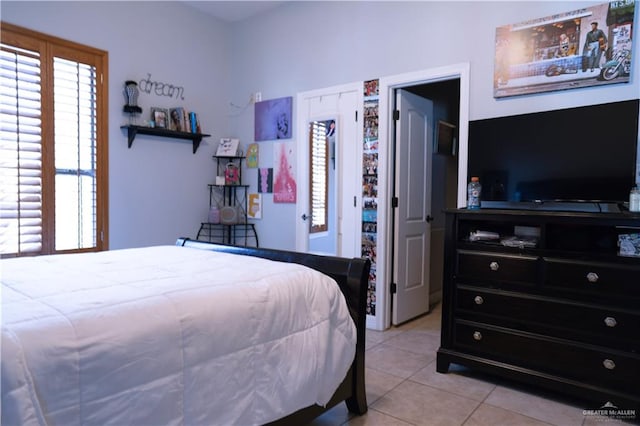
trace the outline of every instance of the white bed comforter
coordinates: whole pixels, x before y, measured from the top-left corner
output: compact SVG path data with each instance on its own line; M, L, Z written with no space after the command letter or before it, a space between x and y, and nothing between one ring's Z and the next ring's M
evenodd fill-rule
M239 425L262 424L314 403L325 405L347 371L355 355L356 331L336 282L326 276L303 266L250 257L172 246L93 253L2 260L1 425L15 425Z

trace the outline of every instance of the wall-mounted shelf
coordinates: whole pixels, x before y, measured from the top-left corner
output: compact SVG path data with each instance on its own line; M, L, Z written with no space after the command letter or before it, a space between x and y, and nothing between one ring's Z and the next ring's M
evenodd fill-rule
M193 153L195 154L200 144L203 137L208 137L212 135L206 134L185 132L175 131L163 128L139 126L133 125L125 125L120 127L122 129L126 129L128 136L128 148L130 148L137 134L141 134L180 139L193 140Z

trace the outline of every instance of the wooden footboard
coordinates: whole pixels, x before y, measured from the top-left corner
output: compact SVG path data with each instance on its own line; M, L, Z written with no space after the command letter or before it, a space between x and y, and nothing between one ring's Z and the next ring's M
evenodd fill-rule
M365 387L365 358L366 302L370 263L369 259L354 258L350 259L271 249L231 246L192 240L185 238L178 238L176 245L264 258L277 261L302 264L332 277L338 284L345 297L351 316L356 324L357 332L356 354L352 365L346 377L326 407L314 406L308 407L285 417L273 423L279 425L300 425L306 423L344 400L349 410L357 414L364 414L367 410Z

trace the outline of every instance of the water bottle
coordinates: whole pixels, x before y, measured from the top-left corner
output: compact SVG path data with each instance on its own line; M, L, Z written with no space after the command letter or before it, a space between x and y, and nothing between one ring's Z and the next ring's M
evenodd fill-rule
M629 211L634 212L640 212L640 189L636 186L634 187L633 187L630 193L629 204Z
M474 176L471 180L468 185L468 198L467 209L474 210L480 208L481 192L481 185L479 181L479 178Z

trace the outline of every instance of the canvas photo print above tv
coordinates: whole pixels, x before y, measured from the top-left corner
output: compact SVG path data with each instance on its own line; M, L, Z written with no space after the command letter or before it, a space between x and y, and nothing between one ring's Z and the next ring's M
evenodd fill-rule
M483 187L482 194L483 206L491 205L491 201L497 201L514 203L540 201L623 203L628 201L630 189L635 185L637 174L639 99L626 101L471 121L469 127L468 156L468 176L479 176Z
M617 83L628 83L631 79L635 1L612 1L544 17L533 16L525 21L496 28L494 77L493 81L495 98L535 93L580 88L597 85Z

